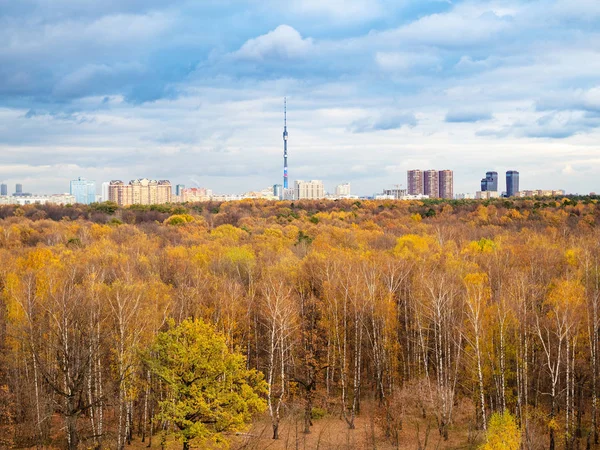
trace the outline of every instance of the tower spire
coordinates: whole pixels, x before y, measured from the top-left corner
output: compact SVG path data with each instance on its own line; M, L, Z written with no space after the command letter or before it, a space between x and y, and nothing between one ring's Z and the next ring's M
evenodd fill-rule
M287 142L288 138L287 125L287 100L284 96L284 129L283 133L284 149L284 167L283 180L283 184L284 194L286 189L288 189L288 166L287 159L288 155L287 150Z

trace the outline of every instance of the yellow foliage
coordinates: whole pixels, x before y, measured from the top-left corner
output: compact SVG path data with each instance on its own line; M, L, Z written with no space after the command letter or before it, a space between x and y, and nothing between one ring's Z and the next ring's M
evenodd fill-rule
M478 241L471 241L464 251L466 253L476 254L479 253L488 254L492 253L496 250L497 244L491 239L483 238Z
M211 236L222 239L231 240L237 242L245 235L247 235L247 232L241 229L229 224L225 224L218 227L211 231Z
M407 234L397 239L396 245L394 249L394 255L399 256L406 257L412 254L422 254L427 253L434 242L433 238L428 236L422 236L411 234Z
M188 214L178 214L170 216L163 222L167 225L183 225L194 222L195 221L194 217Z
M577 308L584 304L585 298L585 287L577 280L573 280L567 279L565 280L559 280L554 282L548 296L548 303L553 306L556 310L560 310L571 315L575 314L577 312Z
M519 450L521 443L521 432L513 416L510 413L506 412L502 414L496 412L491 416L488 429L486 435L486 441L480 448L480 450Z
M564 255L566 260L569 265L574 267L578 265L578 258L582 250L578 249L568 249L565 253Z

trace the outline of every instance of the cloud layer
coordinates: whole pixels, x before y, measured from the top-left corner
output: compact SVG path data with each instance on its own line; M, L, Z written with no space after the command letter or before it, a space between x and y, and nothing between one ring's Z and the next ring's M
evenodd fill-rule
M211 2L136 0L89 2L30 0L0 0L0 169L0 179L11 184L22 181L30 192L60 192L68 190L68 180L80 175L100 182L144 176L171 179L174 183L201 184L220 192L238 192L277 183L281 177L282 98L287 95L291 179L322 178L330 191L336 183L350 181L358 194L372 194L394 184L404 183L407 168L454 168L456 192L474 192L486 170L520 169L522 188L561 188L573 192L596 191L600 172L600 6L588 0L474 0L449 3L436 0L381 0L261 2L234 0Z

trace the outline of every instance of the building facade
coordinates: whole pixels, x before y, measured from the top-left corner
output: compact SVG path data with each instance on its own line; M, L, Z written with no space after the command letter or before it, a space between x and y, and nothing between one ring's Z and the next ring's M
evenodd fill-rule
M109 201L109 189L110 183L108 182L103 182L101 186L101 190L102 192L101 197L101 201L105 202Z
M434 170L426 170L423 174L423 194L428 196L430 198L439 198L439 182L438 171Z
M439 184L439 197L446 199L454 199L453 184L453 170L442 170L438 172Z
M313 180L309 181L297 180L294 186L294 200L311 199L321 199L325 197L323 181L319 180Z
M274 185L273 186L273 195L279 199L283 199L283 185L281 184L276 184Z
M564 190L523 190L525 191L520 191L515 194L515 196L520 197L555 197L567 195Z
M475 198L478 199L486 199L499 198L499 193L496 191L489 190L487 191L477 191L476 194Z
M494 171L490 171L486 173L486 177L481 180L481 192L490 191L498 191L498 173Z
M507 197L511 197L516 195L519 191L519 172L514 170L506 171L506 193Z
M27 194L29 195L7 196L0 198L0 204L13 204L18 205L41 204L72 204L76 203L75 196L68 194L46 195L35 195Z
M409 170L407 173L407 187L409 195L423 195L423 172L417 169L415 170Z
M70 194L75 197L75 202L82 204L90 204L96 202L96 187L94 181L87 180L84 178L80 177L76 180L71 180L70 185Z
M180 192L179 197L180 195L180 201L185 202L198 202L207 201L211 199L212 194L212 190L204 188L183 188Z
M22 184L18 183L15 186L15 194L18 195L22 194L23 192Z
M128 206L134 204L147 205L169 203L172 199L172 186L169 180L150 180L145 178L130 181L128 185L119 180L114 180L109 183L109 200L116 203L121 206Z
M350 183L342 183L344 184L337 185L335 189L335 196L338 197L346 197L351 195L351 187Z
M0 185L0 195L3 196L7 196L8 194L8 188L7 184L4 184L4 183Z

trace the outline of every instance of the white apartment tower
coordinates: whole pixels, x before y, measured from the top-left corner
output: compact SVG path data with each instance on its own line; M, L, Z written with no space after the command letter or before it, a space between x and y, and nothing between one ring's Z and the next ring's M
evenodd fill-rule
M325 197L323 181L319 180L304 181L302 180L296 180L294 187L294 197L296 200L309 199L320 199Z
M335 189L335 193L336 197L340 197L349 196L351 193L351 187L350 183L342 183L344 184L337 185Z

